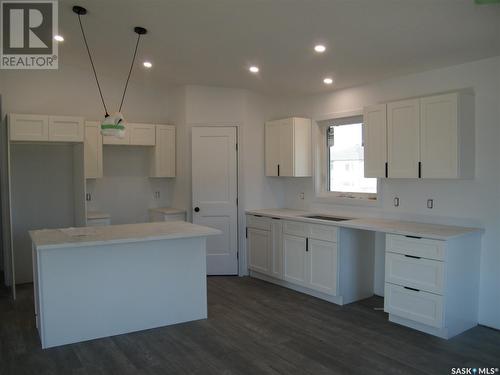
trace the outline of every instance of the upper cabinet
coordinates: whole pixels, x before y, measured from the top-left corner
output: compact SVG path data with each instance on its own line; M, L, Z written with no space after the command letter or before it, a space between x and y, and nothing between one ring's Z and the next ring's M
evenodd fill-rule
M102 142L101 127L99 122L93 121L86 121L85 124L84 156L84 173L86 179L97 178L102 178L103 174Z
M176 137L175 126L167 125L156 125L155 132L156 143L152 150L151 160L150 177L175 177L176 173Z
M141 124L137 123L135 124L128 124L127 128L129 129L130 135L130 144L132 145L155 146L155 125L149 124Z
M266 176L301 177L307 177L311 176L312 169L311 148L311 120L303 118L289 118L285 119L267 122L265 126L265 166Z
M389 103L387 106L387 132L388 154L388 178L419 178L419 172L420 151L419 146L419 99L413 99Z
M363 133L364 141L364 173L365 177L386 177L387 163L387 108L386 104L382 104L366 107L364 110L364 129Z
M474 152L475 148L474 123L474 96L467 93L453 93L420 99L420 134L421 178L473 178L474 172Z
M474 98L472 94L465 91L400 101L365 108L364 128L365 160L365 177L410 178L434 178L439 179L462 178L473 178L474 172Z
M83 118L70 116L59 116L37 115L9 114L8 120L9 124L9 133L11 141L39 141L62 142L83 142L84 138L84 133Z

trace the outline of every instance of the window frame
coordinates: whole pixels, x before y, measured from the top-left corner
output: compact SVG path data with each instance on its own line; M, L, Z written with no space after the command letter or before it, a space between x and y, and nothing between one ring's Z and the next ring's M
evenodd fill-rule
M381 204L380 195L381 197L381 188L380 179L377 178L377 193L363 193L345 192L329 191L329 153L326 130L331 124L332 120L348 117L363 116L363 109L353 111L329 114L321 117L314 120L314 134L313 138L314 142L314 180L316 200L323 202L353 205L363 205L376 206ZM364 131L361 136L364 138Z

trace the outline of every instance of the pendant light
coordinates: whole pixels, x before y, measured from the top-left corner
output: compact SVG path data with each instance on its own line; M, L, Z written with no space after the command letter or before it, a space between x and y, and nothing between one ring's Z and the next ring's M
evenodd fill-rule
M92 69L95 78L101 101L103 105L105 113L105 117L101 124L101 134L103 135L114 136L119 138L123 138L125 134L126 122L121 112L129 82L135 61L141 36L146 34L147 30L142 27L135 27L134 31L137 35L137 39L128 75L125 84L118 112L116 112L110 115L107 109L98 78L93 60L81 20L81 16L87 14L87 10L80 6L74 6L72 9L77 15L85 46L88 54Z

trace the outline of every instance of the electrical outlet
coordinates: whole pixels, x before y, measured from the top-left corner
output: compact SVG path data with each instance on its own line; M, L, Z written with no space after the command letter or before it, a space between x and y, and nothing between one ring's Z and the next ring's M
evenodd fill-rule
M86 200L87 202L92 201L92 197L91 193L86 193L85 198L86 196Z
M428 199L427 202L427 208L429 209L433 209L434 207L434 199Z
M160 191L155 191L153 195L154 200L159 200L160 198Z
M299 199L304 200L305 198L305 194L306 193L302 192L300 193L299 194Z
M400 198L398 197L394 197L393 204L394 202L394 207L399 207L400 203Z

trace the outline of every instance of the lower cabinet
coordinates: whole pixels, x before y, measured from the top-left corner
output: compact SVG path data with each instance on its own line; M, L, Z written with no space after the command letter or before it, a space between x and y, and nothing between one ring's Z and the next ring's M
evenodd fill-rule
M300 285L305 286L307 285L306 269L306 238L283 234L283 279L290 282Z
M309 239L308 244L308 255L306 261L307 268L306 272L307 278L307 286L312 289L328 294L333 295L337 295L338 263L338 258L337 243L330 242L312 239Z
M248 269L299 286L333 296L338 295L338 286L339 270L337 240L338 228L331 226L326 226L248 215L247 220L247 235Z
M477 325L477 308L479 259L478 252L472 250L477 248L480 240L477 233L446 241L398 235L386 234L384 311L388 312L390 321L400 324L444 338L449 338Z
M270 274L271 272L270 257L271 241L271 234L270 230L257 229L253 228L247 228L248 267L252 270L266 274Z

